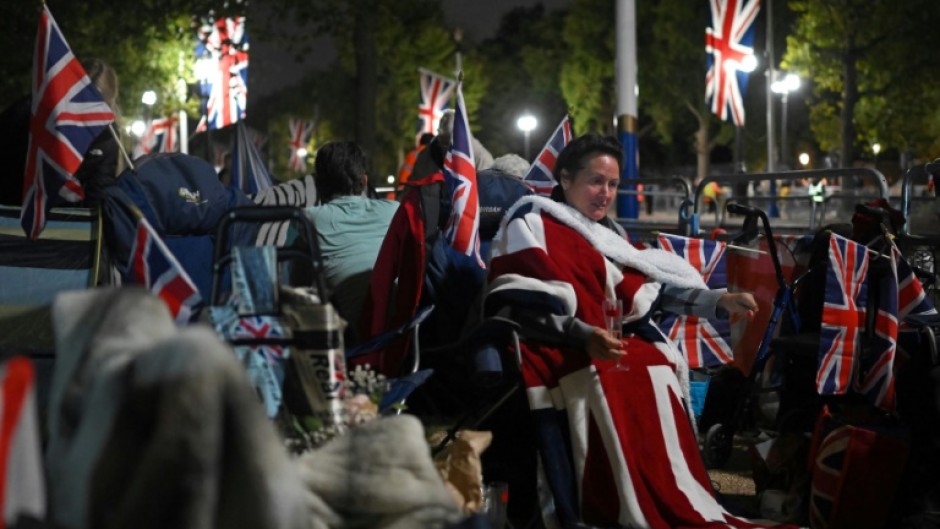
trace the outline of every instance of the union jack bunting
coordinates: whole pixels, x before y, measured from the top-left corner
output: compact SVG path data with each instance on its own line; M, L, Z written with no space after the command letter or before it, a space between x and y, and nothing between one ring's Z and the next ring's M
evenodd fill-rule
M872 404L888 411L895 410L895 384L894 369L898 348L898 301L898 272L896 260L891 259L885 277L877 279L875 274L870 274L869 281L878 283L868 285L869 291L878 293L878 306L876 310L872 340L868 354L860 355L858 375L855 387L856 391L865 395ZM892 251L897 250L892 244Z
M289 143L290 151L289 170L296 172L302 173L306 172L306 154L301 155L299 150L307 148L314 127L314 123L303 120L292 118L289 121L290 138Z
M70 49L48 8L44 5L39 24L34 54L29 142L24 177L24 194L20 222L27 236L35 240L44 228L48 211L54 206L82 201L85 191L74 175L83 161L84 155L91 143L115 118L113 111L105 102Z
M135 158L153 153L162 152L177 152L177 125L178 119L175 117L167 117L153 120L133 152Z
M420 93L421 99L418 109L418 134L426 132L436 134L436 129L445 109L447 109L451 98L457 85L456 81L424 69L419 69L420 77Z
M566 114L531 165L524 177L524 182L539 195L549 196L553 187L557 184L553 176L553 171L558 155L572 139L572 131L569 116Z
M210 62L209 77L202 84L203 95L208 97L205 112L208 128L217 129L233 124L246 116L247 100L247 77L249 56L248 52L249 46L244 17L231 17L217 20L200 28L196 50L196 56L202 60Z
M138 219L135 240L130 253L130 260L128 264L128 278L135 284L142 285L159 297L165 302L176 322L181 325L189 322L196 308L202 301L196 285L159 236L146 219L143 215Z
M446 155L444 172L451 194L451 212L444 230L445 240L449 242L455 250L465 255L475 257L481 268L485 267L479 253L479 226L480 218L477 182L477 177L471 144L472 135L470 131L465 105L460 85L456 88L456 103L451 147Z
M867 297L867 277L869 265L868 249L864 246L832 233L829 242L829 257L827 264L816 387L819 395L832 395L845 394L851 387L856 368L856 353L858 349L860 336L865 324L865 308Z
M745 121L743 94L746 90L747 74L737 68L748 55L754 55L752 46L754 30L754 25L760 6L760 0L709 0L712 27L706 29L706 52L708 56L708 69L706 75L706 98L710 103L710 110L724 120L731 119L736 126L741 127Z
M236 186L247 194L252 196L273 186L273 180L265 165L257 146L255 142L249 139L249 133L243 121L239 121L236 126L236 131L231 152L232 166L232 185Z
M730 363L733 359L732 349L729 344L730 330L728 322L724 320L711 321L691 315L667 315L659 324L660 328L677 346L685 355L688 360L689 368L696 369ZM659 234L657 241L660 248L683 258L701 273L709 288L721 288L727 286L725 251L727 246L724 242L691 238L668 234Z

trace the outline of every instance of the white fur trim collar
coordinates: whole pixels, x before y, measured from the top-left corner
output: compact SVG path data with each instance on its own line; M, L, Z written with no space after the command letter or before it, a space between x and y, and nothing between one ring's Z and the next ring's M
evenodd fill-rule
M658 249L639 250L623 238L611 230L588 218L573 208L545 197L531 195L520 198L506 213L496 238L501 237L508 222L520 208L531 204L534 212L544 211L579 233L595 248L613 262L636 269L657 282L688 288L707 288L699 272L686 261L677 255Z

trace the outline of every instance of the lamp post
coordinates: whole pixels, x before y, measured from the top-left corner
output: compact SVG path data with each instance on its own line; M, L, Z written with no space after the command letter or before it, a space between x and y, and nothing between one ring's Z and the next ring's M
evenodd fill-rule
M801 85L801 81L800 77L793 73L789 73L781 78L778 71L777 79L770 85L773 92L781 95L781 122L780 153L780 163L786 167L789 167L789 160L787 130L788 110L788 94L799 89Z
M524 133L524 157L528 162L530 159L530 134L537 126L537 119L530 114L526 113L518 118L516 123L518 128Z
M210 132L211 128L208 119L209 117L208 104L211 86L210 81L214 73L217 69L216 61L208 57L204 56L196 59L194 73L200 87L201 105L202 117L206 120L205 141L206 141L205 154L207 162L214 163L213 159Z

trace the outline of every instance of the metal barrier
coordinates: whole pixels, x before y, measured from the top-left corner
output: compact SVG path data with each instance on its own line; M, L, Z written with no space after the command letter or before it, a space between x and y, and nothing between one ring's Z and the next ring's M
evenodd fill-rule
M639 233L650 234L657 231L666 231L689 236L689 221L692 202L692 184L686 179L679 176L665 178L641 178L625 180L623 183L633 186L629 189L618 189L618 196L634 196L643 195L645 200L672 199L668 202L678 202L676 209L676 223L671 222L668 215L661 215L651 216L645 220L638 219L616 218L615 220L630 233L634 234ZM639 185L643 185L642 191L635 188ZM631 236L631 241L638 238Z
M782 202L808 206L808 212L798 211L796 217L800 217L799 212L809 221L807 226L803 223L785 223L778 221L784 230L814 231L827 217L830 210L835 212L835 220L846 220L846 212L829 207L829 202L849 200L856 201L880 198L889 199L889 188L885 178L877 169L867 168L839 168L841 169L805 170L769 173L733 174L711 175L702 179L695 189L689 232L693 236L699 236L702 221L701 208L707 186L713 183L722 183L734 187L742 184L749 187L753 183L769 181L786 182L818 181L825 178L831 183L826 186L826 194L821 201L810 194L783 197L778 194L735 196L716 198L715 219L714 227L723 227L724 219L724 202L730 199L751 204ZM842 185L834 185L835 179L849 180L855 185L849 191ZM865 185L869 182L873 183L876 189L870 189ZM861 186L856 185L864 178Z

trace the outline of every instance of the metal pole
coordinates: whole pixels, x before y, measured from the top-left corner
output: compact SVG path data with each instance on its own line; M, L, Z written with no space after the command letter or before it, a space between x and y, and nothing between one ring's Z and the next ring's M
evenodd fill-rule
M774 81L775 73L775 61L773 41L772 0L767 0L765 22L766 20L766 43L765 47L766 63L766 109L767 131L767 173L775 172L774 129L773 94L771 87Z
M625 183L638 177L638 163L636 130L637 116L637 70L636 17L635 0L616 0L616 48L615 63L616 85L616 107L618 136L623 147L625 156L621 177L620 189L634 191L635 185ZM638 201L635 193L618 195L617 204L617 216L621 218L637 219L639 212Z
M530 131L525 129L524 134L524 152L525 160L530 160Z
M789 168L789 159L787 131L788 114L788 97L789 89L788 89L782 93L781 104L781 126L780 151L780 164L783 169Z
M776 72L775 67L776 62L775 58L773 40L773 5L772 0L767 0L766 9L766 40L767 70L766 89L767 123L767 172L772 173L776 171L776 163L774 149L775 142L774 133L774 115L772 86ZM770 180L769 191L771 198L767 210L768 216L772 218L780 217L775 198L777 191L776 180Z

